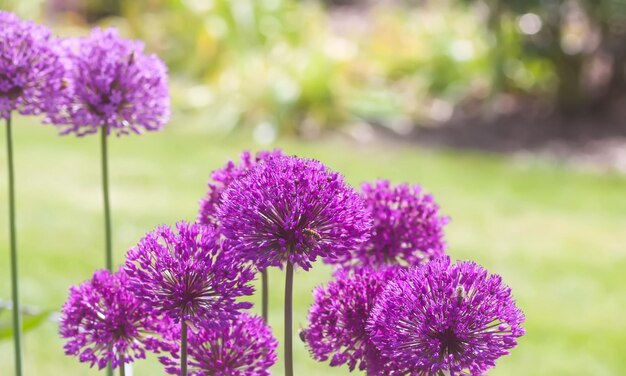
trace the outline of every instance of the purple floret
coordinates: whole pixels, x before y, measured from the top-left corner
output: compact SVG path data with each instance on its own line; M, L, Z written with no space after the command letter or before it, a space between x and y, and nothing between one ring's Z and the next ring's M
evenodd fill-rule
M276 351L278 343L269 328L260 317L252 316L243 313L223 327L206 326L201 323L188 332L188 363L190 376L267 376L271 374L269 368L276 363L277 359ZM180 375L180 363L178 356L173 357L160 357L161 362L166 366L166 373ZM180 337L180 330L173 330L171 335L176 342Z
M330 357L330 366L337 366L347 364L351 372L358 367L359 370L367 370L367 374L372 376L382 374L390 360L383 357L372 343L366 330L366 324L376 300L388 281L399 271L400 267L384 267L378 270L367 267L355 269L340 269L336 272L333 280L325 287L319 287L314 290L314 302L309 311L308 317L310 324L303 332L304 339L314 359L321 361L327 361Z
M0 10L0 119L8 119L13 111L26 115L36 115L48 112L57 106L57 101L63 91L65 70L58 52L59 42L51 36L48 29L30 21L22 20L12 13Z
M59 125L63 134L73 133L79 136L96 132L102 127L107 127L107 133L126 134L160 130L170 117L170 103L167 70L162 61L155 55L144 55L144 46L141 42L122 39L114 28L103 30L95 28L89 36L64 41L67 64L69 68L68 79L70 94L64 97L64 105L48 117L52 123Z
M378 180L374 184L366 183L362 184L362 194L366 208L372 214L373 224L370 238L351 254L345 256L338 261L342 266L361 265L368 265L374 267L378 267L382 265L397 264L406 266L419 265L444 255L446 247L443 228L449 221L448 217L440 216L438 205L430 194L425 194L420 186L416 185L401 184L393 186L387 180Z
M368 328L372 340L384 356L394 359L397 368L391 374L436 376L441 374L460 375L481 375L495 365L495 361L516 345L516 339L524 334L524 316L512 297L510 288L504 285L499 275L489 275L486 270L472 262L459 262L451 265L449 257L442 257L423 266L411 269L388 283L375 305L368 323Z
M219 223L217 216L217 209L222 201L222 193L231 182L243 176L253 167L259 163L270 158L284 156L280 148L273 151L259 151L254 158L248 151L244 151L240 157L240 162L237 166L234 161L230 161L220 169L216 170L211 173L211 179L208 184L208 190L206 196L200 202L200 208L197 219L197 223L216 225Z
M222 225L224 235L233 241L236 249L245 257L254 261L259 268L270 266L282 266L287 261L308 271L316 257L334 258L360 245L368 237L371 220L363 205L363 201L355 191L345 183L341 175L330 170L318 161L294 157L270 158L253 168L243 177L232 182L223 193L222 202L218 210L218 218Z
M183 320L193 323L199 320L205 320L219 325L222 321L229 320L238 315L240 309L250 308L252 303L236 301L239 297L250 295L255 291L249 282L253 280L255 275L252 269L242 259L235 257L226 244L220 242L220 234L212 227L179 221L174 232L170 227L162 226L147 234L136 247L129 250L124 268L129 277L131 289L157 314L163 314L171 318L176 322Z
M172 352L176 349L160 336L168 322L149 314L148 308L128 289L128 278L122 271L112 274L104 269L95 273L91 279L76 287L70 288L69 297L62 310L60 324L60 335L67 340L64 351L68 355L78 356L81 362L88 362L92 367L97 364L100 370L110 363L113 368L121 366L121 356L127 364L135 359L144 359L146 350L158 353L162 351Z

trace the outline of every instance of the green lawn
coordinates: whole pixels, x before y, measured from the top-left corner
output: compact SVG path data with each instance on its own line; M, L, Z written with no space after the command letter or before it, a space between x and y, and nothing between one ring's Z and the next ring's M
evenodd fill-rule
M360 146L336 139L313 143L288 140L276 144L290 153L317 158L345 174L352 184L379 178L420 183L437 197L445 213L453 217L447 231L452 258L472 259L504 277L527 316L527 334L510 356L500 359L492 375L618 375L626 368L625 346L626 324L622 314L626 308L626 178L616 176L583 174L541 161L521 160L453 152L434 152L396 145ZM69 285L80 283L104 264L98 138L58 137L54 129L17 118L14 131L17 169L18 229L22 300L25 305L58 310L65 300ZM121 263L124 253L147 231L159 224L171 224L180 219L193 220L209 173L245 148L259 149L241 136L223 137L202 129L201 125L178 118L160 133L111 139L111 181L116 261ZM64 355L55 323L50 322L25 335L26 375L96 375L86 365ZM10 298L6 203L5 124L0 125L0 299ZM310 272L296 272L295 327L304 327L313 287L329 280L329 268L319 264ZM346 375L347 369L336 369L312 361L301 341L295 340L296 375ZM271 323L279 340L282 336L282 272L271 272ZM11 341L0 342L0 374L12 375L13 366ZM153 359L135 364L135 375L160 375L159 364ZM281 376L283 367L279 362L274 373Z

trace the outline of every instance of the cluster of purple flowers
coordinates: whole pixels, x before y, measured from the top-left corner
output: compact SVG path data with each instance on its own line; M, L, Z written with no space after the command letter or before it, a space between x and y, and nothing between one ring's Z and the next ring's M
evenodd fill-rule
M115 368L126 362L145 357L145 351L168 354L160 358L168 373L178 374L173 364L181 357L181 322L189 325L188 343L192 375L244 375L263 374L276 360L276 342L269 327L261 319L243 314L241 310L249 308L251 304L237 300L254 292L249 282L255 277L251 267L228 248L214 227L179 222L174 230L164 225L149 233L128 253L125 265L115 274L99 270L91 280L70 290L70 297L63 308L60 330L61 336L67 339L66 354L79 356L80 361L103 368L109 364Z
M132 132L139 133L161 129L170 116L167 71L162 61L154 55L146 56L142 42L122 39L114 29L101 30L96 28L86 37L64 39L53 37L46 27L21 19L9 12L0 11L0 118L9 119L13 110L25 115L46 114L45 121L59 126L64 134L73 133L79 136L95 132L104 127L108 133L126 134Z
M480 375L495 365L495 361L516 345L516 339L524 334L522 314L501 278L470 262L452 263L446 254L442 231L448 221L431 195L424 194L420 187L381 181L363 185L361 194L349 187L340 176L317 161L288 156L278 150L252 155L245 151L238 166L233 161L213 173L206 198L201 203L197 223L178 222L176 230L163 226L147 234L127 255L125 266L113 276L99 271L92 280L73 290L64 308L61 333L68 341L66 352L101 367L143 357L144 350L164 353L160 358L169 374L187 374L179 362L182 355L191 375L267 375L276 358L277 343L265 321L242 312L251 305L238 299L254 293L250 283L259 269L287 264L308 270L317 257L337 266L331 281L313 292L314 302L309 311L309 326L299 333L314 359L363 371L370 375Z
M318 288L314 294L315 301L309 312L310 324L303 337L315 359L323 361L331 357L330 366L336 366L347 363L351 371L357 365L369 375L481 375L495 365L495 361L516 345L516 339L524 334L524 316L513 300L510 289L503 284L500 276L488 274L486 270L472 262L451 263L449 257L445 256L421 266L407 268L399 266L394 268L386 267L376 270L367 267L355 270L340 270L326 288Z
M361 195L373 222L369 239L351 252L326 261L339 266L332 281L314 291L314 302L309 311L309 326L301 332L312 356L319 361L329 361L331 366L347 365L351 372L358 367L369 375L481 375L495 365L495 361L516 345L516 339L524 334L524 317L512 298L510 290L498 275L489 275L485 269L471 262L452 263L446 254L443 229L449 218L439 215L439 207L431 195L423 193L421 187L404 184L393 186L387 181L381 180L373 184L363 183Z

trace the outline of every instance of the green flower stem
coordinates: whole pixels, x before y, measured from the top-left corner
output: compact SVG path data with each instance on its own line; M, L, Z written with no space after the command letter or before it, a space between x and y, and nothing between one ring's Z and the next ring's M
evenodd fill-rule
M112 240L111 235L111 222L109 197L108 166L108 136L107 131L108 127L106 125L101 127L101 151L102 173L102 186L104 209L105 239L105 263L107 270L113 272ZM107 376L113 376L114 373L110 363L107 367Z
M119 357L120 363L119 367L120 371L120 376L125 376L125 358L124 354L120 354Z
M285 376L293 376L292 338L292 317L293 295L293 266L291 262L287 262L286 273L285 291L284 314L284 329L285 337L284 335L285 349Z
M8 165L8 183L9 205L9 221L10 251L12 298L12 317L15 363L15 372L16 376L22 376L22 359L21 340L22 336L20 303L19 298L17 250L15 207L15 192L14 169L11 121L10 115L6 120L7 163Z
M187 376L187 325L184 319L182 320L181 321L181 376Z
M108 166L108 153L107 140L108 136L107 131L108 127L106 125L101 128L101 148L102 170L102 186L104 206L105 239L105 246L106 268L112 273L113 269L112 242L111 231L111 221L109 197Z
M265 323L267 324L268 322L268 301L269 297L268 280L268 276L267 269L265 269L261 272L262 282L262 315Z

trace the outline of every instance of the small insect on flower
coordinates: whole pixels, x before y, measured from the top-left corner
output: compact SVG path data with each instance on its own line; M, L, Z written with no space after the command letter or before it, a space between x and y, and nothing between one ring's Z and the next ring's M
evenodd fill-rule
M457 286L454 296L456 297L457 305L461 305L466 298L467 300L467 295L463 286L459 285L460 286Z
M298 334L300 340L304 343L306 343L306 330L302 328L300 328Z
M321 240L322 238L322 236L316 231L312 229L307 228L303 230L304 233L308 235L317 240Z

